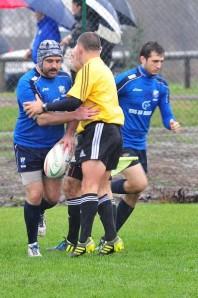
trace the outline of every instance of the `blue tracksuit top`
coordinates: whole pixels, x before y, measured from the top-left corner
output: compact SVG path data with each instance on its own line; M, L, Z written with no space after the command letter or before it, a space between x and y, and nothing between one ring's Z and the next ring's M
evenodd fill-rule
M51 125L39 126L35 120L28 117L24 111L23 107L23 103L29 101L34 101L36 92L38 94L44 103L57 101L60 100L65 100L66 94L71 87L71 79L69 75L64 72L60 72L56 77L51 79L40 75L35 68L34 68L22 76L19 81L17 87L17 98L19 111L17 120L14 132L14 143L20 145L27 147L34 148L49 148L53 146L59 139L63 137L64 133L64 124L56 125Z
M39 46L42 41L47 40L54 40L58 42L59 43L61 39L60 33L59 30L58 25L54 20L47 16L44 16L44 18L40 20L37 24L37 29L36 34L33 41L31 49L32 51L32 59L35 64L37 63L37 51Z
M120 74L116 77L116 82L118 93L119 103L123 110L125 117L125 122L121 130L123 138L123 147L139 150L145 150L147 147L147 137L152 115L156 108L159 107L163 123L166 128L170 130L170 120L175 118L174 117L169 100L169 89L165 80L159 75L151 75L140 65L135 68L124 72Z

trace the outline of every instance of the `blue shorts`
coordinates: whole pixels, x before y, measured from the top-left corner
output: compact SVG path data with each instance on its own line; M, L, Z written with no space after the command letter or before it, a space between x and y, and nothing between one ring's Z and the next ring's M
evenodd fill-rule
M39 149L35 148L24 147L20 145L14 144L14 148L16 161L17 169L19 173L36 171L41 170L43 171L44 164L45 158L47 154L51 148L43 148Z
M132 161L130 165L127 167L130 167L136 165L136 164L141 163L142 166L146 174L148 172L147 165L147 155L146 150L139 150L128 148L124 148L123 147L121 156L129 157L130 156L138 157L138 160L136 160Z

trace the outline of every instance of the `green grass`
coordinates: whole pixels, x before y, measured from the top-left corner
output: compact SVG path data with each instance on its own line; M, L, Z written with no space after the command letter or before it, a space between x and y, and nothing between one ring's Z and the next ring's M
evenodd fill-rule
M198 266L197 261L197 221L198 205L152 204L139 204L131 218L120 233L125 242L125 252L104 257L100 257L96 255L86 255L76 259L69 258L65 253L55 252L47 252L46 248L57 243L65 233L66 208L62 206L49 210L47 218L48 230L47 236L40 240L40 244L43 258L27 258L26 253L26 243L25 230L23 222L23 208L0 208L0 237L1 241L0 250L0 289L1 297L29 297L39 297L43 298L66 297L74 298L78 297L95 298L115 297L138 298L172 298L197 297ZM102 233L101 225L97 217L94 225L93 236L97 242Z
M184 95L188 96L197 95L198 98L198 88L197 84L192 84L191 88L184 88L184 86L180 84L176 84L170 83L170 94L174 96L177 95L181 95L186 96Z
M174 114L178 122L179 121L183 127L186 127L197 126L198 122L197 120L198 114L198 99L196 100L172 100L171 103ZM160 113L158 107L156 111L155 111L151 121L151 125L154 127L162 127L163 125L161 119Z
M18 113L18 108L16 106L12 106L10 107L1 107L0 110L0 119L3 119L0 122L0 132L7 131L13 131L15 124Z

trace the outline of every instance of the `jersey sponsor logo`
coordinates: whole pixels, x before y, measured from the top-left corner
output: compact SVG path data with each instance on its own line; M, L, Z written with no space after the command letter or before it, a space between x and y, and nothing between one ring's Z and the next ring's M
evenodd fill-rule
M129 113L133 114L138 115L150 116L152 113L152 111L151 110L147 110L151 107L151 103L150 102L152 101L144 101L142 104L142 110L134 109L129 109Z
M49 88L47 87L43 87L42 90L42 92L49 91Z
M37 81L39 79L37 78L39 77L35 76L30 79L33 81Z
M61 94L65 94L66 93L65 86L63 85L59 85L61 86L58 86L59 91Z
M143 91L142 89L138 88L134 88L132 91L140 92Z
M26 163L25 165L26 159L25 157L20 157L20 168L26 168Z
M158 101L159 95L159 91L155 89L154 88L152 95L153 95L153 99L151 100L155 101Z
M150 108L151 104L150 101L151 103L150 99L149 101L144 101L142 104L143 111L144 110L148 110L146 109Z
M136 74L132 74L128 76L129 79L133 79L137 77Z
M135 109L129 109L129 113L132 114L139 115L150 116L152 113L152 111L139 110Z

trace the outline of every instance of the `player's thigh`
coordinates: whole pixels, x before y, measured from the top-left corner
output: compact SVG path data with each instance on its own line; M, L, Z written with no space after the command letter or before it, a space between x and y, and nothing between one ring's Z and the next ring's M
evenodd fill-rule
M76 163L75 161L74 161L70 163L67 175L65 175L63 182L63 189L65 196L67 200L81 196L81 190L82 172L81 165Z
M62 184L62 180L61 178L57 179L50 178L46 177L45 176L43 180L44 188L44 196L49 202L54 203L58 202L59 199L61 195Z
M78 179L73 177L67 176L65 176L63 182L63 189L65 196L67 200L78 197L82 196L81 195L81 180Z
M99 160L89 160L82 163L82 171L83 175L82 186L82 193L90 192L94 192L98 193L99 187L104 174L105 174L106 168L103 162Z
M136 187L136 188L141 190L145 189L148 184L148 182L146 174L141 164L139 162L138 164L132 165L132 166L125 169L122 173L122 174L127 180L128 187Z

